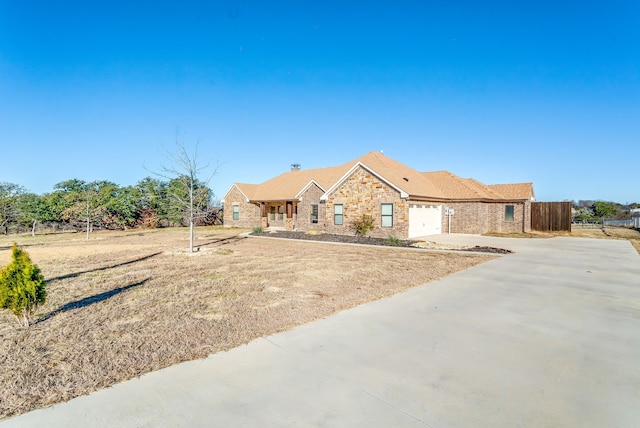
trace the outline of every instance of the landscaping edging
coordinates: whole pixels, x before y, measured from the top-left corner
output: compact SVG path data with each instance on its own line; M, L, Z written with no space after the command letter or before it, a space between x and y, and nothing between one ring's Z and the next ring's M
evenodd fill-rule
M326 233L309 233L298 231L274 231L266 232L252 232L248 235L260 237L267 237L283 239L293 239L310 241L340 243L351 244L372 245L390 247L441 250L468 251L498 254L509 254L513 252L506 249L484 246L460 247L452 246L445 246L423 241L381 238L363 236L345 235L338 235Z

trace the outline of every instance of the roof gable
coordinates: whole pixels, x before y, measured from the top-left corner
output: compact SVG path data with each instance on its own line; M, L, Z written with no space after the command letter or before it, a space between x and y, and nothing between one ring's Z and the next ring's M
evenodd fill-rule
M399 192L402 198L408 197L408 194L403 190L395 185L390 181L380 174L370 168L366 165L359 161L354 165L332 186L321 196L320 200L327 200L330 194L332 193L342 185L358 168L362 168L368 171L372 174L376 176L388 185L393 188Z
M312 179L307 185L296 194L296 199L297 199L301 198L304 193L312 186L314 185L321 189L324 193L327 190L320 185L314 180Z
M366 165L368 169L374 172L388 183L399 189L410 197L417 197L434 198L439 199L445 196L440 189L421 173L395 160L377 152L371 152L353 161Z
M307 189L312 182L319 186L322 190L329 188L332 184L342 176L347 169L345 165L341 166L306 170L292 170L279 175L256 186L253 199L263 201L274 200L291 200L298 199L303 191Z
M246 202L249 202L252 198L253 193L258 185L250 184L238 183L234 183L230 188L225 194L221 200L222 204L234 188L238 190L244 197Z

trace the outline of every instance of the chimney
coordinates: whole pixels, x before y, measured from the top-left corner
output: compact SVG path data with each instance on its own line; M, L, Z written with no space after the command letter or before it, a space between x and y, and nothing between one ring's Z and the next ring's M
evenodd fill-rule
M291 166L291 171L297 171L301 169L301 165L297 163L292 163Z

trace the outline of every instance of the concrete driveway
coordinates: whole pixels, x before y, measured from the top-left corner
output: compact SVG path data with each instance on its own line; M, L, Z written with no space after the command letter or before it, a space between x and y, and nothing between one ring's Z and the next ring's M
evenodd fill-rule
M640 426L640 257L628 242L569 238L535 239L501 239L462 235L441 235L430 240L500 246L517 252L395 296L350 310L281 334L259 339L245 346L201 360L174 366L68 402L2 422L0 427L106 427L209 426L388 427L634 427Z

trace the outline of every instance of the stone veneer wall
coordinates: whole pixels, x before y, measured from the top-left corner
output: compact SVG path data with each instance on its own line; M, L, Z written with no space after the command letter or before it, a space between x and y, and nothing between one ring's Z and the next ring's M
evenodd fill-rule
M246 199L238 189L234 187L226 196L225 199L223 215L223 224L227 227L249 227L249 228L261 226L260 209L259 207L251 203L247 203ZM240 205L239 220L233 220L233 205Z
M382 237L394 236L400 238L408 238L408 201L400 197L400 193L360 166L337 190L332 193L326 203L326 226L325 230L329 233L351 235L356 234L351 224L354 220L358 219L364 214L371 215L374 219L375 228L369 236ZM381 227L381 206L384 202L394 204L393 219L393 228ZM343 225L334 225L334 204L343 204Z
M448 217L445 213L445 208L453 208L456 212L451 218L451 233L459 233L478 234L490 232L505 233L525 232L530 231L530 203L519 203L511 202L507 203L499 202L455 202L455 203L443 203L442 233L448 233ZM505 205L514 205L514 221L505 221Z

